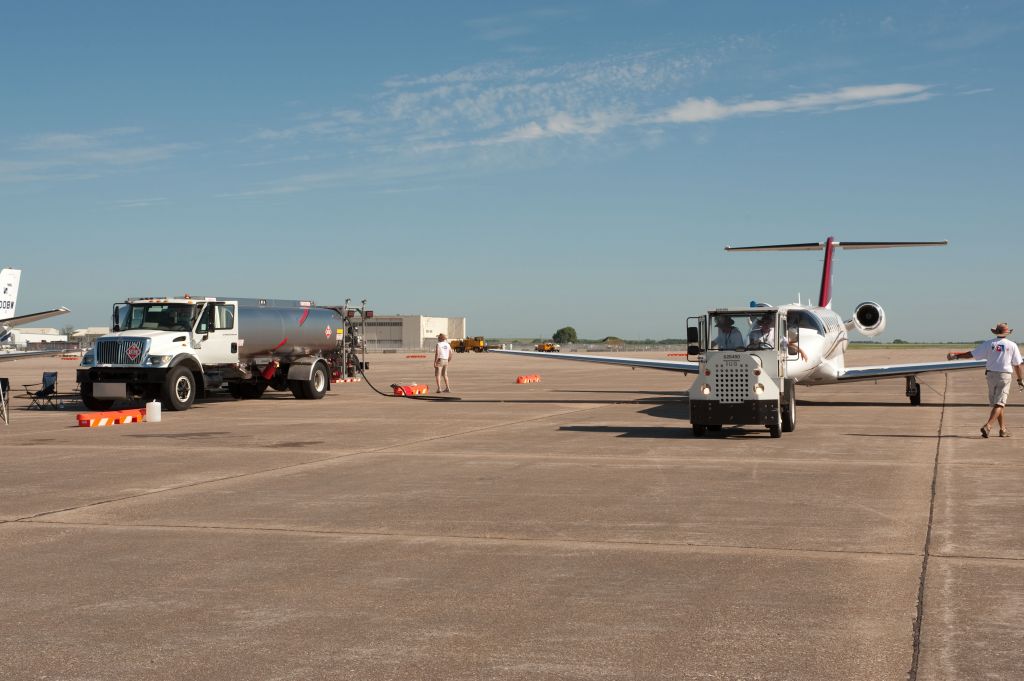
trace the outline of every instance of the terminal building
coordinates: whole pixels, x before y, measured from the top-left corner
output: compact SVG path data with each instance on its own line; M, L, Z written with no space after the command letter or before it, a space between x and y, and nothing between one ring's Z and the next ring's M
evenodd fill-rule
M415 315L376 315L364 321L362 331L367 350L371 351L409 349L433 349L436 344L438 334L443 333L449 338L464 338L466 333L466 317L434 317Z

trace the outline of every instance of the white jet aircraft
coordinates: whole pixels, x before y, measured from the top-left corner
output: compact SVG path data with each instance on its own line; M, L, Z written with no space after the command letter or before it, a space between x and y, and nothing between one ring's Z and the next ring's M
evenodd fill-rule
M56 309L19 316L15 316L17 296L20 280L21 270L5 268L0 270L0 345L9 341L14 327L55 316L68 313L69 309L62 307ZM14 360L27 357L53 355L61 351L0 351L0 361Z
M882 307L874 302L865 302L856 306L852 318L845 321L831 309L833 256L835 248L856 249L947 245L948 241L928 242L839 242L830 237L823 243L784 244L749 247L726 247L725 251L768 251L823 250L825 254L819 298L816 306L789 304L772 308L788 318L790 328L798 328L797 344L802 353L790 363L787 373L796 385L818 385L901 377L906 379L906 393L912 405L920 405L922 392L916 376L928 373L965 370L984 366L984 361L976 360L846 367L844 354L849 342L848 333L853 329L870 338L881 333L885 326L885 316ZM673 371L686 374L699 372L698 362L601 356L566 353L556 354L525 351L497 350L493 352L557 360L578 361ZM748 324L753 325L758 313L757 305L749 309ZM726 313L735 320L742 313L732 308ZM747 329L741 329L744 339Z

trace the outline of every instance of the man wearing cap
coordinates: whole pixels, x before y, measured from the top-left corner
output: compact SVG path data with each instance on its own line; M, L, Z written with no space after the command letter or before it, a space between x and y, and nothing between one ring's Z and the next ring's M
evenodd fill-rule
M448 367L452 354L452 348L444 332L437 335L437 344L435 348L434 364L437 387L437 392L450 392L450 387L448 379ZM442 390L442 377L444 383L444 387Z
M712 349L731 350L742 349L745 345L742 332L735 325L734 318L724 315L716 318L715 324L718 329L718 334L713 341L711 345Z
M988 421L980 429L983 438L988 438L993 424L998 421L1000 437L1010 437L1004 422L1004 410L1008 399L1011 377L1011 373L1016 375L1018 384L1024 391L1024 373L1022 357L1018 345L1006 339L1012 331L1006 322L1000 322L991 331L995 334L995 338L982 342L974 350L963 352L952 352L947 355L948 360L966 359L973 358L986 360L986 375L991 412Z

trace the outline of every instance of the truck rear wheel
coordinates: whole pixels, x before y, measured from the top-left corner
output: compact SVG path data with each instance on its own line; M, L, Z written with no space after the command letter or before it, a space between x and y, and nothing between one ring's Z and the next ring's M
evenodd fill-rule
M107 411L113 404L113 400L104 400L93 397L93 384L90 382L80 384L80 396L83 403L88 409L95 411Z
M322 399L326 394L329 388L329 374L325 365L321 362L318 362L314 365L310 380L305 382L304 389L307 399Z
M288 381L289 388L293 394L297 399L322 399L325 395L329 387L329 374L326 365L322 362L318 362L312 367L311 375L309 380L292 380Z
M193 404L196 394L196 384L195 377L189 369L183 366L171 368L167 375L161 391L161 401L164 407L171 411L185 411Z

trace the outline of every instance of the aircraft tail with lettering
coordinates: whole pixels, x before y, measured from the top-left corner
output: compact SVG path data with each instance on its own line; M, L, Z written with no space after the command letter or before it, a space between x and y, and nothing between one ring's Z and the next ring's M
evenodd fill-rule
M20 281L21 270L5 268L0 270L0 320L8 319L14 317L16 307L18 290Z

